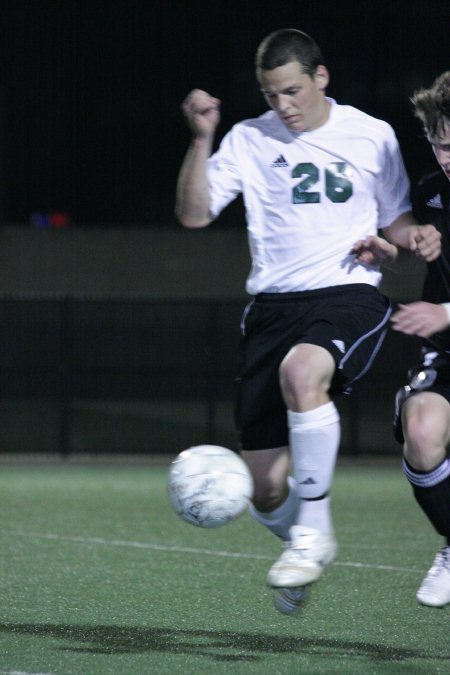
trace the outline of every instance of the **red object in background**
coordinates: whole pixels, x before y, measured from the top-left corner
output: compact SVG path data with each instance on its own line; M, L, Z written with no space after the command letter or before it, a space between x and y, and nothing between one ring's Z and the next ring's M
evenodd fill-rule
M70 224L70 217L68 213L64 212L52 212L48 213L36 212L30 215L30 224L39 227L62 228L68 227Z
M70 222L70 219L68 214L64 212L55 212L49 214L49 223L50 227L60 228L69 226Z

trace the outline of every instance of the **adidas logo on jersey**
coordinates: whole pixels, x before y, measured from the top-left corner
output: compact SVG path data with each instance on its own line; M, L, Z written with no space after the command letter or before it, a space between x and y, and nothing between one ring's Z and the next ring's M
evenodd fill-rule
M289 166L283 155L279 155L274 161L271 165L271 167L277 168L282 167L287 167Z
M429 207L438 209L442 209L444 207L443 206L440 194L436 194L436 195L429 199L426 204Z
M300 484L303 485L315 485L316 483L316 482L312 477L308 477L308 478L301 482Z

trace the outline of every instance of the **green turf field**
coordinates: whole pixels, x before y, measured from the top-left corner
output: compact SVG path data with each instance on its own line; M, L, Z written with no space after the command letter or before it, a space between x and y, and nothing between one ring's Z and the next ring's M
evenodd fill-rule
M345 461L338 464L333 496L335 521L340 547L339 559L313 588L309 601L297 618L277 614L265 583L267 569L280 553L279 543L246 515L219 530L202 530L183 522L171 511L166 494L167 464L65 465L61 463L40 466L0 464L1 539L0 596L0 674L105 675L172 674L176 675L255 674L430 675L450 672L449 609L434 609L418 606L414 594L440 543L416 506L399 467Z

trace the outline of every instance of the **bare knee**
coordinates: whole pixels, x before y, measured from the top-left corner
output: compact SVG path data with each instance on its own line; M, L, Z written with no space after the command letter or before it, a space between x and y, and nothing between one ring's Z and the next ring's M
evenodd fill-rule
M414 396L405 403L402 416L405 441L404 454L409 464L414 468L420 471L430 471L443 461L446 455L446 447L449 440L450 406L444 398L434 393L427 392Z
M282 361L279 371L280 388L288 409L295 411L304 411L316 408L328 401L328 392L335 367L334 361L330 353L319 345L301 344L293 347Z

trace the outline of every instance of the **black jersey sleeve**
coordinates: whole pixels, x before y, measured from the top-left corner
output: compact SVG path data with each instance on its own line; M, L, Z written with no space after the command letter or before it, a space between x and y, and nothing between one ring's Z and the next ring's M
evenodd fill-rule
M450 221L449 206L450 184L441 170L424 176L418 184L412 195L412 200L414 213L420 222L424 224L431 223L441 232L442 253L437 260L428 264L423 290L422 299L427 302L438 304L450 301ZM450 328L431 337L426 343L433 348L446 351L450 350Z

